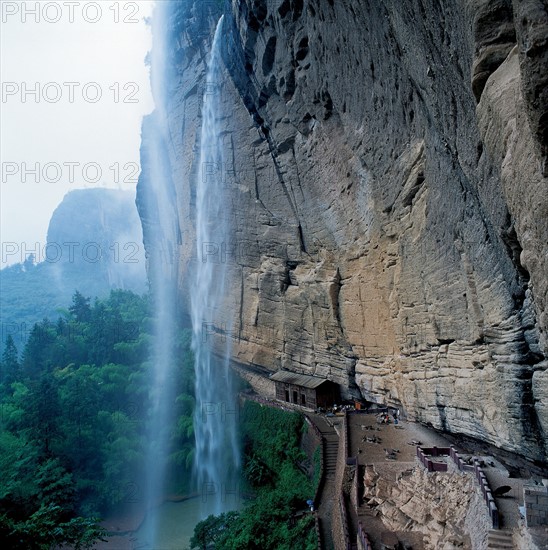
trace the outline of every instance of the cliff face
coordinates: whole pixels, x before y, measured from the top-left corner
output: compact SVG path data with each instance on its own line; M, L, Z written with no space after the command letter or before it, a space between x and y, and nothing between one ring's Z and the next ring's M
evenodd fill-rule
M70 298L77 287L86 295L93 298L95 294L101 297L108 294L111 289L127 289L141 293L146 290L145 256L142 244L142 225L135 206L135 197L134 192L104 188L76 189L67 193L53 213L49 223L47 235L47 246L50 250L42 269L51 273L51 277L56 280L56 287Z
M231 282L223 304L204 321L216 327L207 334L223 350L225 336L231 339L233 363L249 376L282 368L327 377L342 385L344 394L400 406L408 416L446 430L468 434L536 460L546 460L548 424L548 375L546 359L548 320L548 207L546 149L546 44L548 16L543 0L360 0L234 0L226 5L223 54L227 69L221 85L226 166L215 170L225 183L227 214L232 228L224 243L214 243L202 259L228 266ZM217 83L205 83L205 67L219 4L185 0L170 7L170 87L166 102L169 120L167 148L178 229L163 233L145 199L150 185L144 164L138 200L148 215L144 228L147 250L172 249L182 304L188 303L188 276L196 260L194 230L195 178L203 92Z

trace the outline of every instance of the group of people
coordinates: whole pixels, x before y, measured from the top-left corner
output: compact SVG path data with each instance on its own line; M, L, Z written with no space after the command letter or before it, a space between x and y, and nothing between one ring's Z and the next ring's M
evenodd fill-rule
M398 425L399 421L399 409L396 409L391 415L387 412L384 412L377 415L377 423L382 424L389 424L393 421L395 425Z

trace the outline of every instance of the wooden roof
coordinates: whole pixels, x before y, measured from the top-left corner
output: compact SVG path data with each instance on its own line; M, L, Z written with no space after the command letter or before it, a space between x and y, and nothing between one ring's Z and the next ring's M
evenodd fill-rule
M281 382L295 385L312 389L319 387L322 384L326 382L331 382L327 379L308 375L300 374L289 371L280 370L270 376L270 379L276 382Z

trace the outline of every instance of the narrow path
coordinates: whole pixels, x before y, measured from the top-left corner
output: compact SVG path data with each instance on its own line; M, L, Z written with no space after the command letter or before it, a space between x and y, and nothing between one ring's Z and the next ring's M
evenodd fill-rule
M334 502L335 482L335 476L337 461L339 439L333 427L329 425L325 419L320 415L310 414L309 416L318 428L322 435L324 442L324 484L319 498L318 509L318 515L320 522L320 528L322 543L323 550L333 550L334 546L331 523L332 511Z

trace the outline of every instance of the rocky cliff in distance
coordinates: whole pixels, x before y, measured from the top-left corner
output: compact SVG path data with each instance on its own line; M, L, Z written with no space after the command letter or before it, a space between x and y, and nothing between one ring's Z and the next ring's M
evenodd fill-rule
M548 14L544 0L236 0L224 3L224 58L227 70L221 84L226 165L215 174L226 182L226 210L232 229L225 243L209 243L204 261L228 262L232 281L223 305L207 319L208 335L224 350L223 338L230 337L234 366L257 385L258 377L282 368L329 378L342 385L344 394L399 406L410 417L450 432L467 434L537 461L545 461L548 447L548 374L546 358L548 327L548 208L546 148L546 99ZM171 250L183 306L188 300L186 279L196 260L193 226L195 179L203 92L216 83L205 83L205 70L213 29L221 11L218 2L184 0L170 3L170 88L166 98L170 129L166 147L172 174L169 193L174 193L178 228L163 233L147 196L147 168L144 162L138 194L148 256L159 250Z
M46 247L36 247L34 258L21 258L22 262L0 270L0 350L7 336L11 334L18 349L22 351L33 326L46 318L55 323L62 311L68 307L76 290L92 300L107 298L111 290L122 289L144 294L147 289L147 275L145 267L141 225L135 205L135 192L104 188L75 189L66 194L51 216L48 228Z

